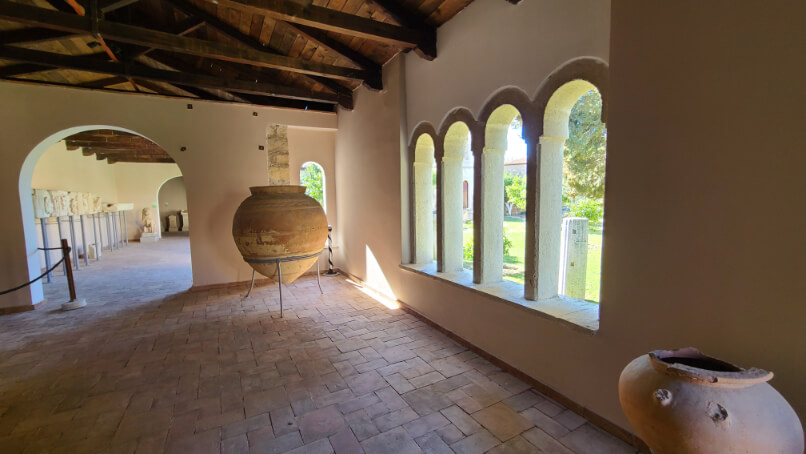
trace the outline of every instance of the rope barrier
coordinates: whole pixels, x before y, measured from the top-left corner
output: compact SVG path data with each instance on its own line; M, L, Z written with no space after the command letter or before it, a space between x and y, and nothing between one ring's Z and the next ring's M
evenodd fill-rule
M41 279L51 272L63 262L64 262L65 258L63 257L57 263L38 277L26 283L16 287L0 292L0 296L23 288L32 284ZM61 249L60 247L56 249Z
M62 250L62 248L60 247L56 247L52 248L38 248L36 249L44 251L49 250Z

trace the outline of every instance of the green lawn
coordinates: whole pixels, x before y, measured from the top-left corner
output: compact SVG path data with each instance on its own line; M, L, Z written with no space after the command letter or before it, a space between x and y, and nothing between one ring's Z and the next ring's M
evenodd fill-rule
M504 226L504 234L512 243L509 256L504 257L504 279L523 284L524 278L525 232L525 223L523 219L518 217L505 217ZM600 287L602 232L600 226L591 227L589 234L586 285L586 292L585 299L592 302L599 303ZM472 223L464 224L463 239L463 244L473 243L473 228ZM468 269L472 269L472 262L465 261L464 266Z

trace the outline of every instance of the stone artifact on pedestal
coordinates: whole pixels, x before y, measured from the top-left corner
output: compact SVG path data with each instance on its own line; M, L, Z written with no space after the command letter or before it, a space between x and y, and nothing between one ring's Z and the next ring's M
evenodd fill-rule
M102 199L100 196L96 196L94 194L92 198L91 213L95 214L99 213L103 210L103 206Z
M53 209L52 216L56 217L67 216L69 212L68 209L69 204L68 199L68 191L50 190L51 197L53 205Z
M52 217L54 209L52 198L50 193L48 190L38 189L33 189L32 192L34 208L34 216L39 219Z
M143 227L143 232L140 239L141 242L155 242L159 240L159 232L156 231L157 227L154 223L154 219L151 208L146 207L142 209L141 216Z
M318 258L316 254L322 250L327 236L327 220L321 205L312 198L306 195L304 186L286 186L263 186L250 188L252 195L243 201L236 211L233 221L233 237L238 248L245 260L268 260L310 255L314 256L299 260L282 262L282 283L291 283L305 272ZM250 266L262 275L276 280L277 272L277 263L260 263L250 262Z
M94 197L92 193L78 193L79 197L79 214L86 215L92 213L92 201Z
M189 231L189 220L188 211L183 209L180 213L182 221L181 222L181 231L185 232Z
M68 192L67 194L68 216L78 216L80 213L80 193L74 192Z
M179 231L177 219L177 215L173 214L175 215L171 215L167 216L168 220L168 227L167 231L170 232L177 232Z
M799 454L804 453L804 435L798 416L784 398L767 382L774 376L771 372L755 368L745 369L705 355L692 347L676 350L657 350L637 358L624 368L619 380L619 395L622 409L639 437L647 444L654 454L684 454L729 453L764 454L768 453Z

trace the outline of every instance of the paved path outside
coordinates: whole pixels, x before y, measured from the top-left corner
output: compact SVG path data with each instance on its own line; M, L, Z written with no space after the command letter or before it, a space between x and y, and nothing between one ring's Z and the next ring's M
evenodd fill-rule
M105 253L101 261L76 273L78 293L89 301L85 309L61 313L58 305L67 299L66 283L61 275L45 288L49 302L36 311L0 317L0 452L139 453L418 453L632 453L636 451L405 312L388 309L341 278L322 278L325 295L320 295L315 278L307 276L284 288L285 318L280 319L276 285L261 285L244 301L245 286L192 293L188 238L168 237L155 244L132 243L128 248Z

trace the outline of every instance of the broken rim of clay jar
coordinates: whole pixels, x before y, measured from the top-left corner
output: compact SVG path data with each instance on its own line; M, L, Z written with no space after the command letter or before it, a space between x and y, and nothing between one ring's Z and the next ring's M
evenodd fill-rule
M690 347L673 350L656 350L649 353L650 362L655 370L693 383L709 385L719 385L739 388L769 381L773 377L773 373L759 368L744 369L730 363L705 355L695 348Z
M307 187L299 185L275 185L271 186L254 186L249 188L252 195L258 194L279 193L305 193Z

